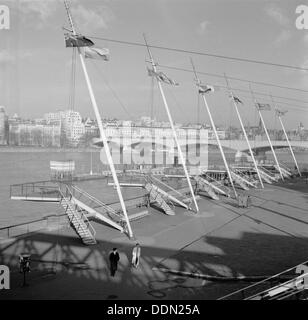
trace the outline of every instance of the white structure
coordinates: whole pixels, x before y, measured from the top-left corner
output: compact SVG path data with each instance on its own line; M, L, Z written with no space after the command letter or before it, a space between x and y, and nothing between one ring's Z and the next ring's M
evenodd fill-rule
M106 136L111 137L118 137L116 138L125 137L128 135L133 138L146 138L150 139L154 137L163 137L173 139L173 130L169 127L154 127L140 126L120 125L122 126L111 124L107 124L105 128ZM209 130L203 128L183 127L175 128L176 133L179 138L189 138L193 139L197 136L205 136L210 135Z
M301 173L296 159L291 145L287 134L283 123L282 118L286 112L287 111L281 111L275 108L276 114L278 117L283 130L285 136L289 147L289 149L293 158L296 168L300 176L301 176Z
M0 106L0 145L6 145L7 143L7 123L7 119L8 119L5 113L5 111L4 107Z
M214 121L212 117L211 112L206 99L205 96L205 92L201 92L199 88L201 86L201 82L197 75L192 59L191 58L191 62L195 76L196 85L197 85L199 93L202 96L204 103L206 109L210 120L212 129L215 135L216 141L219 147L221 155L223 159L224 164L228 174L229 180L231 184L236 198L237 198L237 193L234 186L233 180L227 161L221 144L220 141Z
M10 145L33 146L58 147L60 147L61 128L62 127L58 125L48 124L45 125L32 123L11 123L9 127L9 141Z
M99 129L100 135L101 140L104 146L105 151L114 182L117 190L118 195L122 209L126 222L126 226L129 237L132 238L133 234L127 212L124 200L122 195L121 188L119 183L114 165L109 147L106 135L103 126L101 117L98 108L95 96L92 87L90 79L87 70L83 55L81 50L78 46L78 52L80 59L81 64L84 74L88 89L91 101L94 111ZM73 22L69 9L68 5L66 1L64 1L68 16L71 28L74 35L76 35L76 31Z
M55 121L61 121L61 129L68 142L73 145L78 145L82 136L85 134L85 125L82 121L82 118L79 112L72 110L66 110L64 111L60 111L53 113L48 113L44 115L44 117L48 123L52 123Z
M225 130L216 130L217 134L219 138L219 139L223 140L226 139L226 134ZM208 136L210 140L214 140L216 136L215 137L215 133L214 130L208 130Z
M189 187L195 207L197 213L199 212L199 208L196 200L190 179L189 173L188 173L186 165L186 159L185 159L181 149L180 143L179 143L174 123L171 115L165 95L163 89L162 84L160 79L156 78L157 82L162 98L171 128L173 133L173 137L175 141L177 148L179 157L181 161L184 171ZM154 60L146 40L145 36L144 34L144 39L146 44L153 70L154 73L157 73L156 64Z

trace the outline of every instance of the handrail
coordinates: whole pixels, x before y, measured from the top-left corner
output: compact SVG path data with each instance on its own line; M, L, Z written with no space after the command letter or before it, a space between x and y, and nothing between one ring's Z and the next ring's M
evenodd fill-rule
M262 170L267 174L273 178L275 178L275 174L274 174L269 170L264 167L265 166L259 165L261 166L261 170Z
M27 197L31 195L34 196L34 194L40 194L40 196L43 196L45 190L45 193L56 192L58 192L58 186L51 181L49 180L44 180L46 181L31 182L20 184L16 184L10 185L10 197L18 196L22 196Z
M107 213L111 213L117 216L118 219L119 215L116 210L106 204L102 202L98 199L91 195L85 191L76 186L72 186L72 188L81 194L81 196L85 196L89 198L92 201L96 203L102 207L107 210Z
M30 182L22 183L9 185L11 186L15 186L28 185L28 184L31 185L39 183L45 183L49 182L53 183L53 181L51 180L43 180L39 181Z
M230 188L224 185L224 184L208 175L206 172L205 175L207 178L212 180L212 182L216 182L219 186L220 189L221 187L227 189L227 193L229 193L230 195L231 190Z
M93 232L93 236L97 235L95 230L91 224L87 217L83 212L83 209L79 207L79 206L75 204L79 209L82 209L79 211L73 210L75 209L71 207L71 203L68 202L67 198L63 193L61 189L59 187L60 194L61 192L62 199L64 199L69 208L75 212L80 215L79 218L83 222L89 227L90 227ZM69 189L67 185L66 186L66 190L64 191L68 192L70 198L70 200L73 196L70 189ZM81 222L77 220L78 224L78 229L79 231L79 227L82 226Z
M279 161L279 163L280 167L281 167L290 172L291 172L292 168L291 170L290 167L285 163L281 161Z
M175 207L172 201L171 201L164 195L160 193L156 190L151 182L150 182L146 185L149 185L150 189L148 190L150 195L152 192L153 201L156 201L160 206L164 206L164 201L168 206L170 202L171 205L172 204L173 207ZM163 200L163 202L159 203L159 200L156 199L159 198Z
M159 183L166 187L172 191L176 193L182 197L185 198L185 194L184 196L182 193L168 185L163 182L155 177L152 176L148 178L151 179L149 180L153 179Z
M12 225L4 227L2 227L1 226L0 231L3 230L10 228L18 227L20 226L27 225L29 224L38 222L46 220L51 217L54 217L65 216L65 214L58 215L52 214L54 215L49 215L39 219L28 221L30 222L26 222Z
M255 181L256 183L256 180L252 178L248 175L247 175L240 170L237 169L233 170L240 176L243 178L244 178L249 182L253 184Z
M38 222L42 222L47 221L48 223L48 219L54 217L62 217L66 215L64 214L59 214L61 215L52 214L54 215L49 215L39 219L33 220L27 222L11 225L3 227L0 228L0 232L4 230L7 230L7 238L10 238L10 230L23 226L28 226L27 231L27 232L19 234L18 236L21 236L29 233L29 226ZM33 232L37 232L35 231L30 231ZM42 229L41 227L40 231Z
M246 184L250 184L251 186L255 187L255 184L256 180L248 176L239 170L235 169L231 170L242 179Z
M306 261L288 269L283 271L268 278L256 283L242 289L240 289L222 297L217 300L221 300L236 294L239 293L240 293L248 289L250 289L259 285L266 282L270 281L275 278L276 278L281 275L293 270L294 269L302 265L306 265L308 262L308 260Z
M253 298L265 294L263 293L268 293L268 292L279 288L287 285L290 284L294 283L294 280L297 279L306 278L304 277L308 276L308 273L303 273L305 274L300 274L299 276L287 281L282 283L282 284L277 285L266 290L264 290L258 293L253 295L246 298L245 299L245 300L249 300Z
M130 198L126 198L125 201L136 200L136 199L140 199L145 197L145 195L143 195L139 196ZM113 202L106 205L109 205L119 204L119 201L115 201L117 202Z

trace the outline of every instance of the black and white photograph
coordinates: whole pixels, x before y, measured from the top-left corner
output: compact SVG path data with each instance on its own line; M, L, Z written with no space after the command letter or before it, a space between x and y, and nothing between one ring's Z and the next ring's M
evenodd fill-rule
M219 307L227 300L308 300L308 1L303 0L0 0L0 300L102 300L101 318L158 318L182 315L205 318L206 301L220 300Z

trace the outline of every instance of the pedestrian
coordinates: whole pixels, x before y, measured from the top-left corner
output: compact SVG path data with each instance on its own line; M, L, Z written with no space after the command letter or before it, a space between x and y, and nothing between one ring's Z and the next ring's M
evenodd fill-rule
M132 254L132 265L136 268L137 268L139 264L141 251L141 247L140 247L139 243L136 243L136 244L133 249Z
M224 185L227 186L229 185L229 181L228 176L229 175L225 174L223 180Z
M110 272L112 277L116 276L115 275L116 269L117 271L118 262L120 259L119 252L118 254L117 248L113 248L112 252L109 254L110 268Z
M244 207L244 202L243 195L242 194L238 194L238 206L240 207Z
M252 204L252 201L250 195L248 195L247 200L247 208L250 208Z
M248 207L248 195L247 194L243 194L243 207L246 208Z

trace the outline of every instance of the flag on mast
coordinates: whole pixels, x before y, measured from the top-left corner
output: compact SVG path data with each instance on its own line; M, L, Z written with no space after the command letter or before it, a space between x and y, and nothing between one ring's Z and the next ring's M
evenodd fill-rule
M109 49L103 48L99 49L101 48L89 47L85 47L84 52L85 58L97 59L100 60L109 61Z
M197 84L198 90L199 88L199 93L202 94L208 93L210 92L214 92L215 90L214 86L207 85Z
M75 35L71 33L66 33L65 36L65 41L66 47L89 47L94 45L93 41L81 35Z
M177 86L180 84L166 76L163 72L155 72L153 69L147 68L149 77L150 76L158 78L156 79L158 80L168 84Z
M231 97L234 101L235 103L239 104L243 104L243 102L237 97L232 95Z
M271 109L271 108L270 104L268 104L256 103L256 105L257 109L261 111L262 110L266 111L270 111Z
M282 111L284 110L275 109L276 115L279 116L284 116L284 114L285 114L289 111L286 110Z

